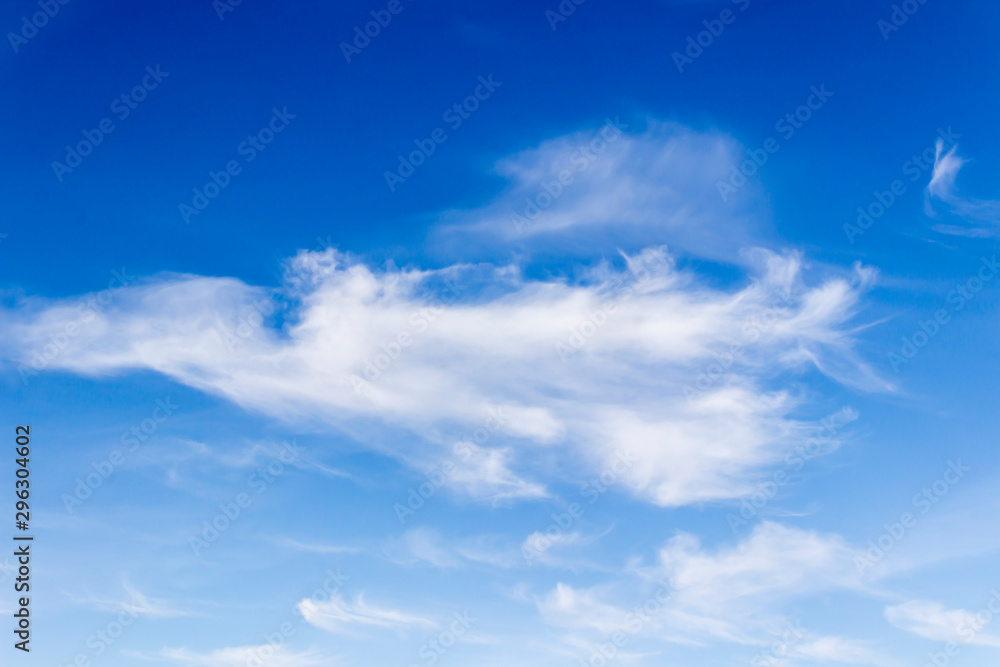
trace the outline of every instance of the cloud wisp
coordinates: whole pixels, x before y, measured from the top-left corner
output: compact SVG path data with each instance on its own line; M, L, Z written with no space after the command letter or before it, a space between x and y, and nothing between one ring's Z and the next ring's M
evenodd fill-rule
M997 236L1000 231L1000 200L987 200L961 195L956 184L959 172L968 161L957 154L957 144L946 150L943 141L939 139L936 146L936 155L931 179L926 188L926 212L932 217L938 217L934 202L944 203L949 214L963 219L962 224L937 223L934 227L936 231L947 234L977 238Z

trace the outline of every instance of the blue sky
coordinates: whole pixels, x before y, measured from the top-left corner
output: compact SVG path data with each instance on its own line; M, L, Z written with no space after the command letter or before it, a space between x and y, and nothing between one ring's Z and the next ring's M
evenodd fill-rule
M12 664L233 666L380 665L905 665L992 664L1000 647L996 428L999 151L994 2L843 2L834 7L762 0L472 3L416 1L270 4L247 0L105 3L14 1L0 9L4 178L0 180L0 401L4 432L32 425L33 655L4 646ZM13 607L11 558L0 562L5 616ZM12 485L15 466L7 456L0 469Z

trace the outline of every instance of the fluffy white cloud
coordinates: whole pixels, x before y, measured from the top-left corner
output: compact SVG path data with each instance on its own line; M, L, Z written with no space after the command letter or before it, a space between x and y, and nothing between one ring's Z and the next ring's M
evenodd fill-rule
M290 262L281 295L287 307L281 329L268 324L274 300L270 291L225 278L167 276L116 290L107 305L92 310L83 298L51 302L31 298L2 313L3 349L19 363L23 375L57 368L95 376L147 368L274 417L321 424L350 434L423 470L451 462L451 485L487 499L545 496L544 478L599 470L627 449L640 460L622 478L636 493L664 506L737 497L749 491L757 470L778 460L803 429L791 416L799 400L784 391L768 390L764 378L812 364L846 382L878 387L868 370L854 358L849 324L871 272L829 276L810 286L803 278L800 258L757 251L755 272L745 284L727 290L702 284L694 274L678 270L662 248L627 257L624 269L602 263L581 280L526 280L515 267L450 267L433 271L370 268L334 251L301 253ZM445 303L441 284L447 279L466 296Z
M736 545L713 553L705 551L693 536L682 534L670 540L659 555L663 571L677 590L678 602L706 611L733 607L743 601L772 600L804 594L833 587L857 587L859 579L852 562L855 552L838 536L800 530L766 520L758 525L750 536Z

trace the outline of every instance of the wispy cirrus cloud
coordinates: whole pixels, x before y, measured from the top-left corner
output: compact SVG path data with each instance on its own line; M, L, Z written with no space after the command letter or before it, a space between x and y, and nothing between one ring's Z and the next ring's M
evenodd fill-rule
M309 623L319 628L330 632L351 634L366 628L402 630L409 628L431 628L436 627L435 621L412 614L369 604L364 598L364 594L359 594L353 602L347 600L335 593L328 601L320 603L307 599L301 601L297 606L304 619Z
M726 202L720 198L717 183L729 180L731 168L746 158L735 140L719 132L693 130L680 124L650 120L644 129L627 127L621 120L608 119L603 127L553 138L499 160L494 170L505 180L504 190L489 204L473 209L448 212L432 237L436 247L463 254L499 247L524 247L536 251L584 254L596 248L618 247L633 249L666 242L674 249L704 257L741 263L740 250L765 243L774 236L752 185L745 196L735 197Z
M895 627L931 640L985 646L1000 647L1000 636L982 631L984 624L977 613L961 609L947 609L941 603L924 600L911 600L900 604L887 607L884 611L885 618ZM1000 596L995 600L1000 602Z
M402 565L412 565L418 563L425 563L438 567L446 568L455 567L460 563L460 559L455 551L443 542L442 538L434 531L426 528L417 528L405 532L401 536L388 539L382 548L383 555L395 562Z
M74 602L104 611L125 611L134 617L139 616L151 618L170 618L194 616L199 616L196 612L180 608L171 603L164 600L147 596L134 587L128 580L123 578L122 585L125 595L123 599L110 599L98 597L93 595L79 596L67 592L66 595Z
M938 201L946 205L948 213L964 219L961 225L939 223L934 226L935 231L948 234L972 237L982 237L995 236L1000 230L1000 200L987 200L965 196L959 193L956 183L959 172L968 161L957 154L957 144L945 151L943 141L939 139L937 143L935 161L931 179L926 188L926 208L928 215L937 216L937 211L932 203Z

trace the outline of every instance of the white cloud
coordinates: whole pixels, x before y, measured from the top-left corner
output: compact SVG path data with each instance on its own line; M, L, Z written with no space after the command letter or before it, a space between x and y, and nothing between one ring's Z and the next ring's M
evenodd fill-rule
M536 600L536 604L544 620L551 625L566 627L591 629L606 635L622 629L626 626L627 610L600 599L599 591L595 589L589 590L576 589L566 584L558 583L554 589L543 598Z
M751 644L768 626L781 625L780 605L789 600L836 588L859 588L860 584L852 562L855 552L838 536L797 529L765 520L746 538L733 546L708 552L692 535L681 534L671 539L659 553L659 565L645 576L669 580L675 591L673 607L678 612L674 620L680 630Z
M542 498L548 495L543 485L522 479L510 470L509 466L515 456L510 448L491 448L481 447L470 440L459 445L466 454L462 462L449 477L449 484L462 489L471 495L476 495L495 501L516 498Z
M663 572L676 588L678 602L699 610L732 609L741 602L765 600L775 601L833 587L859 587L859 580L852 562L855 552L838 536L801 530L768 521L758 524L750 536L733 547L721 549L714 553L706 552L693 536L682 534L670 540L659 555Z
M540 249L558 248L563 253L608 246L634 248L657 243L669 243L672 248L710 258L739 261L739 250L759 244L767 234L761 210L752 209L758 189L751 183L724 202L716 183L729 180L731 167L746 159L737 143L721 133L698 132L675 123L650 122L645 130L617 129L615 120L596 131L583 131L550 140L499 161L495 171L508 182L506 190L491 203L478 209L453 212L445 216L446 224L434 238L437 244L460 248L464 254L477 245L506 247L523 244Z
M926 188L927 201L926 208L929 215L937 215L931 201L937 200L946 204L951 214L965 219L961 225L955 225L940 223L933 228L937 231L949 234L973 237L993 236L997 234L997 227L1000 223L1000 201L980 199L962 196L957 190L956 183L959 172L968 161L957 155L957 144L945 152L943 140L937 141L935 163L931 179Z
M957 156L957 145L954 145L945 153L943 140L938 139L936 146L936 155L931 179L927 186L927 191L931 196L943 199L953 198L955 182L959 171L967 161Z
M360 628L376 628L400 630L412 627L436 627L435 623L428 619L396 610L382 608L368 603L364 600L363 594L359 594L354 602L350 602L335 594L327 601L319 604L307 598L299 602L297 607L307 622L321 629L336 633L350 633Z
M288 548L307 553L334 554L354 554L359 553L363 550L357 547L341 545L325 544L305 543L286 537L282 537L274 540L277 545Z
M912 600L901 604L887 607L884 611L885 618L895 627L931 640L996 647L1000 647L1000 637L983 632L986 622L996 615L988 610L981 621L979 614L961 609L947 609L940 603L922 600Z
M662 248L628 258L628 269L601 264L580 281L524 279L515 267L482 268L458 265L434 271L389 269L380 272L333 251L300 253L291 263L282 293L290 304L281 331L265 324L253 329L234 351L223 339L269 292L229 279L169 275L118 290L111 304L79 323L80 300L27 300L0 314L4 350L22 365L100 375L147 368L276 418L317 423L343 431L424 471L452 459L451 486L489 500L545 496L545 483L531 479L600 470L622 450L631 449L640 459L622 478L635 493L665 507L738 497L750 490L757 471L778 460L803 429L791 416L800 399L766 388L767 378L814 364L839 379L871 388L884 388L854 356L850 322L871 272L859 269L851 276L832 275L810 286L803 278L801 258L758 251L752 258L757 267L746 285L725 289L700 284L695 275L678 270ZM466 298L446 304L433 297L444 278L460 283ZM720 375L712 370L737 344L741 350ZM46 342L55 339L63 349L39 363ZM685 396L709 371L714 375L698 396ZM66 334L67 322L77 323L72 336Z
M122 608L134 615L155 618L166 618L191 615L191 613L176 608L162 600L150 599L125 582L124 587L129 596L128 600L121 603Z

